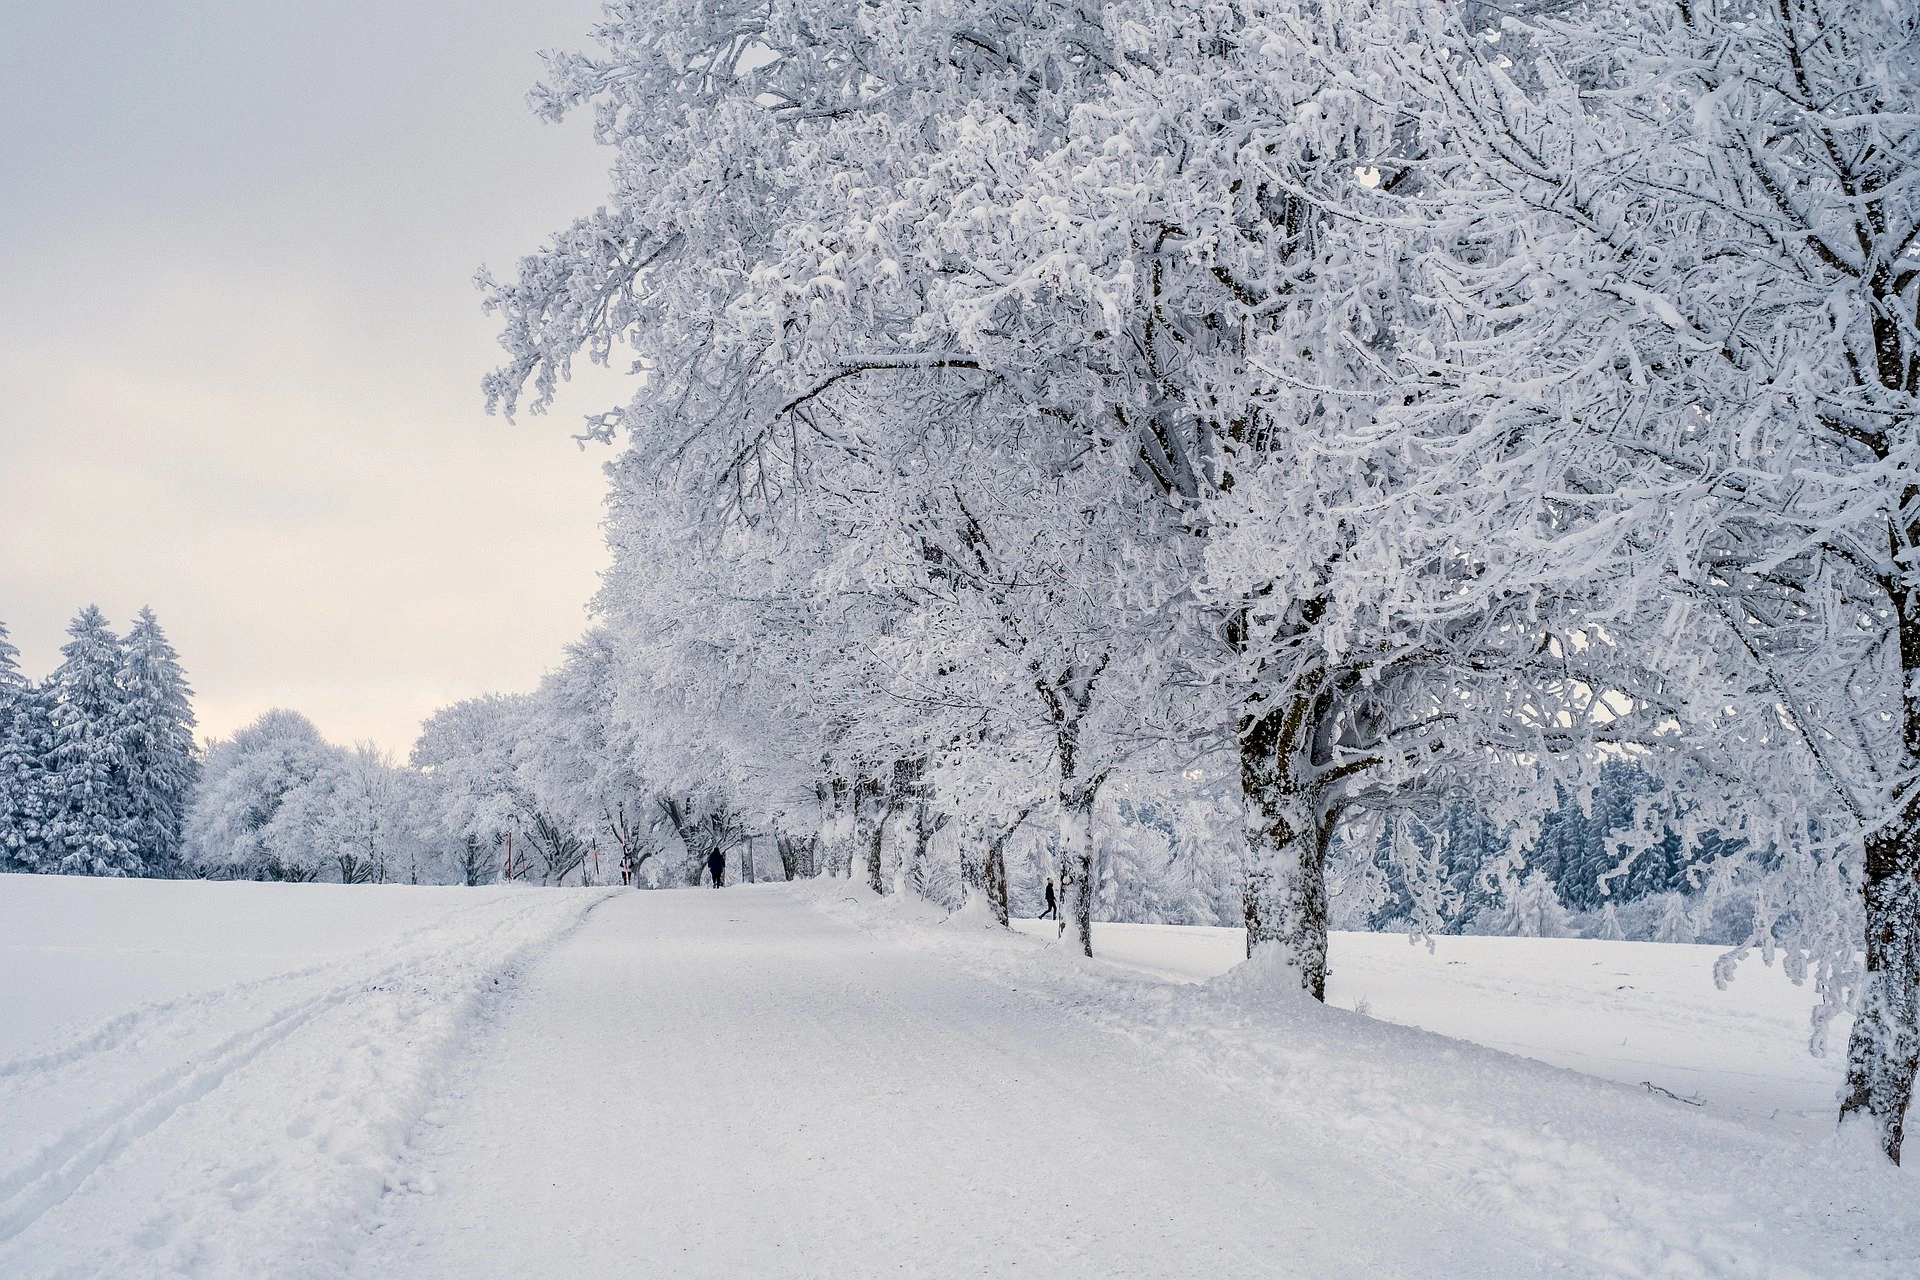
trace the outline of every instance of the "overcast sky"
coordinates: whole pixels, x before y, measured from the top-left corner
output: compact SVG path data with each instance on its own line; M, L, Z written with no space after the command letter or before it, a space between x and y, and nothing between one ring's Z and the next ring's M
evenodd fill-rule
M512 425L484 415L477 383L498 352L470 277L483 262L504 275L521 252L603 199L605 163L582 120L548 126L524 109L542 47L584 47L596 0L244 0L27 0L9 7L0 52L0 607L33 677L50 671L72 613L94 601L122 628L139 605L152 604L189 667L203 733L225 734L276 704L305 711L335 740L372 739L402 754L433 707L480 691L529 689L579 629L600 565L601 454L569 441L580 414L619 398L610 376L580 387L549 416Z

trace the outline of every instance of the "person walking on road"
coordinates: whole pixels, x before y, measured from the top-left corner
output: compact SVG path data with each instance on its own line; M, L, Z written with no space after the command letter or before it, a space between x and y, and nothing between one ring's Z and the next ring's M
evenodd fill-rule
M632 886L633 860L630 851L623 851L620 863L621 882L623 886Z
M1051 875L1045 882L1044 888L1045 900L1045 910L1039 918L1044 919L1052 918L1056 920L1060 919L1054 881Z
M707 861L711 879L712 887L724 887L725 859L725 853L717 848L709 853Z

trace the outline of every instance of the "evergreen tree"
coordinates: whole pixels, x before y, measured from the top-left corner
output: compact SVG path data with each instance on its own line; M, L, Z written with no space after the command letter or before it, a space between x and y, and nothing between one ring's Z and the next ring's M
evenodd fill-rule
M150 874L172 874L178 867L185 813L199 771L193 735L195 720L190 704L191 692L175 652L150 609L143 608L128 636L120 683L123 699L121 736L126 765L128 835Z
M39 774L43 750L40 701L36 691L19 671L17 648L10 642L5 624L0 622L0 868L37 869L37 855Z
M15 691L26 686L26 681L19 669L17 647L11 643L9 630L4 622L0 622L0 707L11 707L10 700Z
M1608 901L1604 908L1597 935L1602 940L1620 941L1625 939L1624 930L1618 918L1615 902Z
M68 625L69 642L61 648L64 660L46 684L50 740L45 776L45 869L71 874L134 875L144 870L130 833L124 699L119 682L126 652L97 607L89 605Z
M1696 939L1696 933L1683 896L1676 892L1666 894L1662 915L1656 934L1656 940L1663 943L1693 943Z
M1557 894L1552 880L1543 872L1537 870L1531 873L1515 894L1504 915L1505 932L1515 936L1551 938L1571 937L1576 935L1570 916Z

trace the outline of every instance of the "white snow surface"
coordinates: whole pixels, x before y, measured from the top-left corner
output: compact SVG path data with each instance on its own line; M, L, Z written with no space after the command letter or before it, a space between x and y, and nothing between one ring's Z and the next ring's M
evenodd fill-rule
M539 949L571 928L606 892L218 884L0 876L7 972L0 984L0 1021L11 1044L65 1011L96 1016L119 1003L115 1014L0 1062L0 1277L280 1277L336 1274L356 1243L354 1232L394 1186L395 1161L435 1097L447 1066L465 1051L473 1019Z
M1715 1113L1812 1141L1827 1137L1834 1123L1849 1023L1844 1017L1828 1029L1820 1057L1809 1052L1815 994L1754 954L1737 967L1729 987L1717 989L1712 974L1723 947L1592 940L1465 936L1413 941L1401 934L1336 932L1331 935L1328 1003L1343 1008L1361 1007L1376 1019L1415 1026L1622 1083L1664 1089ZM1220 976L1245 959L1244 930L1237 928L1096 923L1095 946L1103 961L1193 984ZM1049 921L1014 920L1015 930L1050 942L1058 929Z
M0 877L1 1023L17 1055L0 1062L0 1276L1050 1276L1894 1276L1920 1275L1920 1187L1829 1127L1832 1063L1781 1071L1805 1039L1802 997L1743 977L1725 994L1693 970L1712 949L1500 939L1442 939L1434 956L1390 936L1336 938L1333 1002L1368 1001L1378 1018L1311 1003L1256 966L1195 983L1230 960L1231 932L1119 927L1095 935L1130 970L905 898L878 900L844 882L653 892L207 885ZM1379 1018L1443 1028L1613 1077L1607 1081ZM1770 1092L1806 1102L1823 1122L1760 1112ZM1701 1108L1647 1093L1642 1078L1706 1098ZM91 1025L53 1029L49 1011L64 1006Z

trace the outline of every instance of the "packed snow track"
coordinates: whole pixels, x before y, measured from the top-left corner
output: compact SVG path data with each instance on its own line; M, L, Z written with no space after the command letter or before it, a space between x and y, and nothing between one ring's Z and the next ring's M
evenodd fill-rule
M779 889L630 893L600 908L511 998L495 1039L463 1075L462 1096L414 1156L431 1193L398 1198L358 1272L365 1277L652 1276L1527 1276L1555 1271L1519 1242L1261 1121L1241 1099L1048 1004L959 970L939 956L878 940L809 910Z

